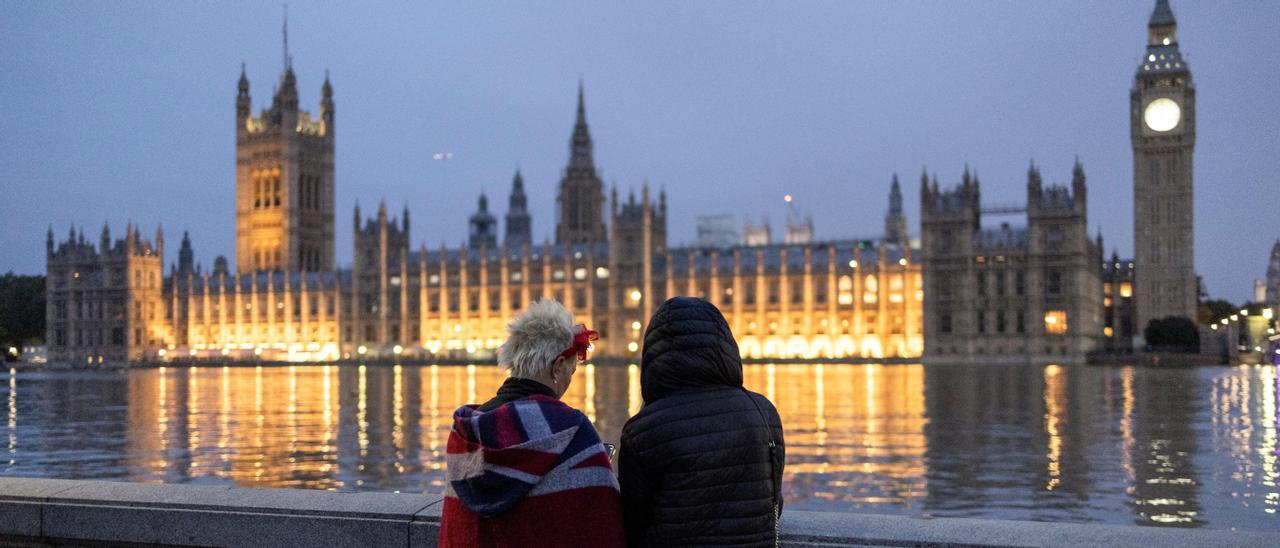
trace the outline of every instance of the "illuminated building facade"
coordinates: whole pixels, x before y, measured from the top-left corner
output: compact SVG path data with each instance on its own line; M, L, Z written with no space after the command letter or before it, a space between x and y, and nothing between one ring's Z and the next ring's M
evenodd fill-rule
M581 86L567 164L557 197L556 242L533 243L521 174L514 176L504 232L483 195L469 222L469 242L457 248L412 247L408 206L395 218L382 203L373 217L364 218L358 205L353 210L353 262L349 268L333 267L333 95L327 77L318 119L298 110L293 66L287 64L272 106L256 118L249 115L248 83L242 72L237 99L237 261L234 270L219 256L209 271L195 264L190 240L184 235L177 262L163 278L161 240L153 248L133 232L112 251L95 254L76 235L49 258L51 358L66 360L91 354L109 361L195 359L315 361L401 355L423 358L489 359L505 338L506 321L530 301L554 297L600 333L596 357L637 357L646 322L659 303L675 295L699 296L719 305L737 335L746 358L915 357L923 351L921 270L903 233L906 223L899 203L885 220L895 241L816 241L808 220L805 235L782 244L668 248L666 191L653 198L648 185L621 200L615 187L607 204L594 162ZM103 349L67 334L96 333L100 328L62 317L81 300L119 304L120 311L102 319L107 339L124 341ZM93 291L69 290L68 274L112 271L103 261L138 274L141 285L129 285L124 277L92 277Z
M1038 168L1032 165L1028 172L1026 208L984 208L980 201L980 180L966 168L960 186L946 191L923 175L921 180L923 269L926 292L924 303L925 359L930 361L959 362L1079 362L1100 345L1103 334L1102 284L1098 267L1102 259L1102 241L1092 242L1087 235L1086 186L1082 165L1075 163L1071 186L1043 184ZM982 214L1007 214L1026 213L1027 226L1015 228L1004 222L997 228L982 227Z
M1135 271L1134 260L1121 259L1114 252L1110 260L1104 260L1101 268L1103 287L1104 325L1103 329L1104 349L1110 353L1130 353L1133 349L1134 337L1142 335L1138 328L1135 312L1137 302L1134 297Z
M87 241L82 230L78 232L73 228L67 240L56 245L51 227L47 235L46 320L46 338L49 361L76 364L100 364L106 362L121 362L141 356L149 349L161 348L171 340L172 331L163 296L163 232L157 229L154 241L144 239L131 222L123 239L112 241L108 225L104 224L97 247Z
M334 269L334 116L333 90L327 76L323 85L319 118L299 109L297 87L291 61L288 61L270 107L255 117L251 115L249 82L242 69L236 102L236 269L242 272L272 270L294 272L328 271Z

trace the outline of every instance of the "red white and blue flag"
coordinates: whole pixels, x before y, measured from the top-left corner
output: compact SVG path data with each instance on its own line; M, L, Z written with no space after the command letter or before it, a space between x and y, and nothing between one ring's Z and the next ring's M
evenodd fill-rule
M618 485L605 448L586 416L556 399L544 396L534 396L502 405L488 412L478 412L473 404L455 410L447 448L447 485L441 524L440 546L620 546L624 544Z

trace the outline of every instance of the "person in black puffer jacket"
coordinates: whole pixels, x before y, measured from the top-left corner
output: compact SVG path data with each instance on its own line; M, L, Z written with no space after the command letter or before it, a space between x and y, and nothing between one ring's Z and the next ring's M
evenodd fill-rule
M624 521L629 546L723 545L742 546L772 546L777 544L777 518L782 510L781 482L785 457L782 424L775 407L766 397L743 389L743 372L739 351L726 320L715 306L702 299L676 297L660 305L645 332L641 368L642 409L623 426L618 461Z

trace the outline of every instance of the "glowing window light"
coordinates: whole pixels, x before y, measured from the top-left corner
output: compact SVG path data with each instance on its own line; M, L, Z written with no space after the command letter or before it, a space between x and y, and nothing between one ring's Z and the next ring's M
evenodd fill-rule
M1067 320L1067 315L1066 311L1054 310L1046 312L1044 316L1045 333L1056 334L1063 334L1067 332L1068 325Z
M575 280L585 280L587 276L587 268L579 267L574 270L573 276Z
M1122 283L1120 287L1120 296L1126 298L1132 297L1132 283Z
M1105 337L1113 337L1114 335L1114 331L1112 327L1108 326L1105 326L1103 332Z
M632 329L635 330L639 330L642 326L641 322L637 321L633 321L631 325Z
M629 295L630 299L634 302L639 302L642 297L642 293L637 289L631 291Z
M608 268L604 267L597 267L595 272L597 278L603 279L607 279L609 276L609 272Z
M397 355L403 354L402 353L404 348L400 345L398 344L393 347L393 353Z

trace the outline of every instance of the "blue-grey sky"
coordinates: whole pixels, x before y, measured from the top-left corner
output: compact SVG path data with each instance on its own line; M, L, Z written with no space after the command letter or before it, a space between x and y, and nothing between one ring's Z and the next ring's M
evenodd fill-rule
M410 205L414 245L459 245L482 187L501 217L516 166L523 170L538 239L553 234L555 189L567 156L579 77L585 81L588 117L604 179L625 193L647 181L668 191L670 243L693 242L697 214L768 215L779 230L787 192L813 218L820 238L872 237L881 234L890 178L896 171L903 180L912 234L919 232L918 178L923 165L954 184L967 163L981 173L984 203L1024 202L1026 166L1033 157L1048 181L1067 182L1077 154L1088 172L1090 232L1101 226L1108 249L1132 255L1132 155L1129 138L1128 95L1141 54L1153 1L1047 1L756 3L730 2L290 3L289 43L304 108L316 112L325 69L331 70L336 102L338 258L350 262L351 209L358 198L367 213L383 198L395 212ZM94 241L105 219L117 238L130 218L150 232L163 223L171 262L182 230L190 230L198 261L208 265L216 255L234 256L234 102L241 61L247 64L255 113L268 103L282 69L281 6L268 2L4 2L0 12L0 271L43 272L45 231L51 222L60 239L74 222ZM1273 52L1280 23L1280 3L1267 1L1173 1L1181 42L1198 90L1195 166L1197 267L1212 295L1239 301L1252 298L1252 280L1264 274L1268 252L1280 233L1280 90ZM454 152L452 161L432 161L433 152Z

